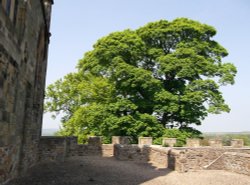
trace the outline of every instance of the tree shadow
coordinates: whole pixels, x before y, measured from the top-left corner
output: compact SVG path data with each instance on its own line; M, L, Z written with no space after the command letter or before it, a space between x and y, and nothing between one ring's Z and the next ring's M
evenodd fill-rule
M98 138L92 137L88 145L78 144L76 138L44 137L40 143L40 163L31 168L25 176L12 180L8 185L70 185L80 185L84 184L88 185L92 184L99 185L110 185L114 184L121 185L134 185L141 184L161 176L165 176L172 171L168 168L169 161L167 149L164 153L159 153L163 150L152 149L151 146L144 145L142 146L138 145L102 144Z
M148 162L142 161L122 160L118 160L113 157L106 157L98 155L96 156L75 156L67 158L64 162L43 162L31 168L25 176L17 179L12 180L8 185L52 185L50 184L57 185L94 185L138 185L156 178L162 176L169 174L171 170L164 168L158 168Z

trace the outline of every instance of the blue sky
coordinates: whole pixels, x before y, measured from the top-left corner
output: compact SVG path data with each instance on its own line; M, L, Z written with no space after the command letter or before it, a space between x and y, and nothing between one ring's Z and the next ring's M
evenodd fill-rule
M186 17L215 27L217 31L217 35L213 38L228 50L229 56L223 59L226 62L232 62L237 68L238 72L235 85L223 87L222 91L225 99L231 108L231 112L218 115L211 115L203 122L202 126L197 127L200 131L207 132L215 131L218 132L245 131L250 130L250 97L250 22L250 0L211 0L207 1L195 0L123 0L89 0L91 1L79 0L70 1L64 0L55 1L52 11L51 31L52 35L50 44L47 77L47 86L68 73L74 71L78 60L82 58L84 53L92 49L92 45L100 38L114 31L120 31L128 28L135 29L149 22L165 19L170 21L178 17ZM51 119L49 114L45 114L43 128L58 128L60 121Z

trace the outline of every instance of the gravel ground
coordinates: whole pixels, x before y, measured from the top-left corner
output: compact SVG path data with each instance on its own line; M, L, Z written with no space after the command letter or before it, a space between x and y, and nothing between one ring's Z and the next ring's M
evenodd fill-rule
M112 158L95 157L77 157L69 159L63 163L59 163L53 162L40 164L32 168L25 177L17 179L9 183L8 185L138 185L140 184L145 185L250 185L250 177L248 176L222 171L198 171L194 172L180 173L166 169L157 169L148 164L136 163L129 161L119 161Z

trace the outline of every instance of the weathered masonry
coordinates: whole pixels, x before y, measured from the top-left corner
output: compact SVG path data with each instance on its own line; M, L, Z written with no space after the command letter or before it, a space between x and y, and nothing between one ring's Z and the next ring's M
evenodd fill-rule
M152 145L152 137L142 137L138 138L139 144L130 144L129 136L113 136L112 140L112 144L102 144L101 137L89 137L88 144L77 144L77 137L42 137L40 142L39 151L39 161L59 161L61 162L69 158L76 156L101 156L108 157L113 156L119 160L140 162L145 163L149 163L153 166L159 168L168 168L180 172L184 172L202 170L224 170L246 175L250 176L250 146L243 146L243 140L232 140L231 146L226 146L218 145L219 141L217 140L216 146L212 141L209 146L201 146L197 139L188 139L187 145L184 147L164 147L160 145ZM170 142L173 143L174 138L170 138ZM166 138L164 138L164 145L166 141ZM235 146L235 142L237 142L238 146Z
M44 91L47 62L47 55L50 32L49 34L51 7L53 0L0 0L0 184L2 184L26 171L30 167L36 163L38 159L38 146L40 138L42 120Z

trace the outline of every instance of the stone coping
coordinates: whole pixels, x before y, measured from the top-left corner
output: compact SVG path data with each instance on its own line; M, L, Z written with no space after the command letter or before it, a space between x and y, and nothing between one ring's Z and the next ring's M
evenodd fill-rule
M149 146L156 148L154 147L163 148L172 148L177 150L194 149L206 149L204 148L210 149L214 148L215 149L233 149L237 150L238 149L245 150L249 150L250 148L250 146L237 147L229 146L216 147L210 146L204 146L190 147L186 146L180 147L164 147L161 145L148 145L130 144L124 144L124 147L125 146L127 145L141 147L151 147ZM41 136L40 139L42 140L46 139L57 140L74 140L78 138L75 136L66 136L68 137L62 136ZM123 145L123 144L114 144L117 145ZM140 137L143 138L149 138L147 137ZM79 145L83 145L81 144L76 144ZM104 145L106 144L101 144ZM111 143L110 145L112 145Z
M250 158L250 154L243 153L233 152L225 152L224 155L232 155L242 157Z
M215 147L211 146L205 146L193 147L189 147L183 146L185 147L171 147L172 148L173 148L177 150L190 149L207 149L205 148L209 149L213 149L217 150L224 149L232 149L239 150L237 149L244 150L250 150L250 146L246 146L237 148L230 146ZM165 148L171 148L169 147L167 147Z
M40 139L65 139L78 138L74 136L64 137L66 136L41 136Z

